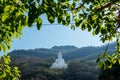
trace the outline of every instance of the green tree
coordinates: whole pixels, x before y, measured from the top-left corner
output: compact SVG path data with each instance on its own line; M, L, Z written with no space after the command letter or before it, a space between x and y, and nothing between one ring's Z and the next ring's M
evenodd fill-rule
M36 24L38 30L39 29L40 29L42 25L42 21L41 16L42 14L46 15L47 19L50 23L54 23L54 22L56 19L58 23L67 26L71 25L71 29L75 30L76 27L78 27L83 30L87 30L93 34L94 35L100 35L100 39L103 43L104 42L108 40L112 40L115 36L116 38L116 34L119 28L120 24L120 15L119 6L120 0L0 0L0 51L2 51L3 50L5 54L11 47L11 43L14 37L15 38L19 38L22 33L22 29L26 27L27 26L32 27L33 24ZM117 50L118 48L117 54L120 54L119 51L119 45L117 45ZM99 58L98 63L99 65L101 57ZM117 59L119 62L119 57L120 56L116 55L118 57ZM118 12L118 14L114 14L117 12ZM116 42L119 44L119 41ZM107 65L106 63L103 64ZM5 55L4 58L6 58ZM105 69L104 67L103 71ZM72 21L72 25L71 23ZM0 68L1 70L1 66Z
M5 56L1 58L0 56L0 79L3 80L18 80L18 79L20 76L20 70L19 72L18 67L10 67L9 64L11 61L10 60L10 56L4 55Z

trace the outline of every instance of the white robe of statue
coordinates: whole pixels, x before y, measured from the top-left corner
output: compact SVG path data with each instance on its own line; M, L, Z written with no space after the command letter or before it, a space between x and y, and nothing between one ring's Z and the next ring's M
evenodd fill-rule
M58 57L52 65L51 68L59 68L57 69L67 68L67 63L66 65L64 58L63 60L61 52L59 52Z

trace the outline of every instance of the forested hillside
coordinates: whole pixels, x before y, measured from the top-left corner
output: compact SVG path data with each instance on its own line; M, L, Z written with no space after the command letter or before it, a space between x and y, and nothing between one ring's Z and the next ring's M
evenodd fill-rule
M104 52L106 48L107 45L102 45L104 46L97 47L93 47L93 46L78 48L74 46L55 46L50 49L40 48L41 49L37 49L21 50L15 50L9 53L10 56L13 57L17 58L26 57L30 57L45 58L53 58L57 57L57 55L59 51L63 54L63 58L66 60L71 60L76 59L88 61L93 61L97 58L98 54L100 54ZM107 52L111 53L110 54L116 51L115 46L117 45L114 43L113 43L109 44L109 46Z
M10 56L12 61L11 66L18 66L21 72L21 76L20 80L95 80L98 76L99 71L95 62L96 58L97 58L98 54L103 53L105 50L107 45L104 45L100 47L86 47L78 48L74 46L55 46L50 49L46 49L42 48L38 49L20 50L15 50L9 53ZM63 56L66 60L67 65L68 63L68 68L66 69L50 69L50 67L55 60L56 56L59 51L61 51L63 55ZM115 47L116 45L115 43L111 43L109 46L107 51L110 53L114 52L116 51Z
M54 61L54 59L50 58L51 59L47 59L33 58L24 57L22 58L14 58L10 59L12 60L11 66L18 66L21 72L21 76L20 80L95 80L98 75L98 70L96 68L96 64L92 63L88 63L77 60L67 61L68 67L67 69L50 69L50 67Z

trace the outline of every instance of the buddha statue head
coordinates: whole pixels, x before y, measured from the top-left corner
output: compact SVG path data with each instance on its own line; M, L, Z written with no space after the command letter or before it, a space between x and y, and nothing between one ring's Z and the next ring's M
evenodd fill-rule
M60 51L58 54L58 59L62 59L62 55Z

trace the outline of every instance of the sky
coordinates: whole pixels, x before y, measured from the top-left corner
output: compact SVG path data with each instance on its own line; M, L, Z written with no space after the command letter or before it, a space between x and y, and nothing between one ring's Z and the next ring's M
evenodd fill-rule
M38 31L35 25L32 27L31 28L27 27L24 29L23 30L23 34L20 39L14 39L12 45L12 49L10 50L19 49L27 49L44 48L50 48L54 46L60 46L69 45L73 45L77 47L92 46L99 46L104 44L99 40L99 36L92 36L92 34L90 32L86 31L81 31L80 28L76 28L76 30L74 30L70 29L70 26L67 27L62 25L53 25L48 22L45 15L42 15L41 17L43 21L43 24L50 24L48 25L42 25L42 28L39 30ZM56 21L55 22L56 24Z
M78 27L75 31L70 29L70 27L66 27L61 25L43 25L41 29L39 30L37 30L36 26L31 27L33 28L28 28L28 27L23 30L23 34L20 39L14 39L12 45L12 50L17 49L27 49L42 48L50 48L54 46L60 46L69 45L73 45L77 47L92 46L99 46L103 44L99 39L99 36L92 36L92 34L91 33L86 31L81 31Z
M31 28L27 27L23 29L23 33L20 38L21 39L13 39L11 51L19 49L27 49L44 48L50 48L54 46L61 46L70 45L75 46L81 48L79 47L92 46L100 46L104 44L100 41L99 36L93 36L90 32L86 31L81 31L80 28L76 28L75 30L70 29L70 26L67 27L62 25L54 25L50 24L50 25L42 25L42 28L39 30L37 30L37 27L35 25L32 27ZM43 21L43 24L48 24L50 23L46 20L46 18L45 15L41 16ZM4 52L0 52L0 56L1 54L2 53Z

